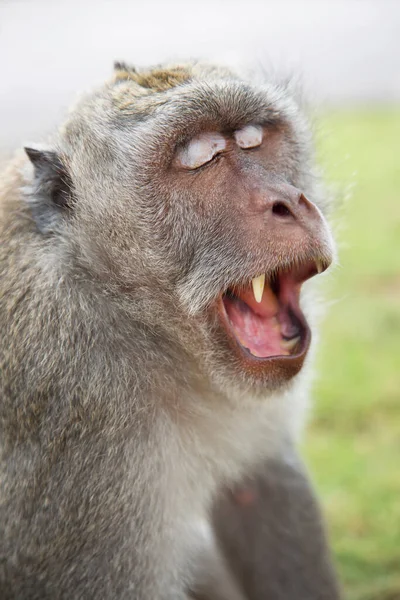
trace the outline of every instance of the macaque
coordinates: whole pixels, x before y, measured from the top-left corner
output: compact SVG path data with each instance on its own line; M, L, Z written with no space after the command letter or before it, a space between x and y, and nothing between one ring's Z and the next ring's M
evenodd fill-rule
M267 81L260 83L220 67L197 62L139 70L119 62L111 80L79 101L56 134L44 144L27 146L8 166L0 178L0 592L1 600L335 600L340 596L318 505L296 447L306 408L315 308L312 278L327 269L335 256L334 244L327 221L328 205L316 184L308 123L286 88Z

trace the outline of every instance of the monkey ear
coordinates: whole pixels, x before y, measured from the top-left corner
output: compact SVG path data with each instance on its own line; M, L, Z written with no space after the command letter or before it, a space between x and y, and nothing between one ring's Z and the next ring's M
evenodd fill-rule
M34 178L33 183L29 189L28 200L34 219L40 231L44 233L53 232L62 215L72 208L73 204L73 199L72 182L66 167L57 152L50 150L43 150L30 147L25 147L24 149L34 168Z

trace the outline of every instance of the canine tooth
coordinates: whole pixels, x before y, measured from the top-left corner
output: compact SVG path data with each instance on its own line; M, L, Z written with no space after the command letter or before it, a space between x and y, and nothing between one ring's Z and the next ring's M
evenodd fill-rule
M256 302L261 303L262 298L265 284L265 274L263 274L259 276L252 279L252 284L253 292Z
M317 259L316 262L316 266L318 274L320 274L323 270L323 266L322 261Z
M290 351L294 349L297 344L300 340L300 336L297 336L289 340L281 340L281 347L285 350Z

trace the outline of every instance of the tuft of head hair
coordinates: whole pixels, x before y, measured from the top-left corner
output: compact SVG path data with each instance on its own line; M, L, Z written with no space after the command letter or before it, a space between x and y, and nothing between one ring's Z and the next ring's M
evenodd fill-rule
M114 62L115 73L114 80L116 82L129 80L134 82L141 87L154 92L161 92L180 85L188 81L193 77L190 68L184 65L169 66L163 67L157 66L147 70L138 70L124 62Z

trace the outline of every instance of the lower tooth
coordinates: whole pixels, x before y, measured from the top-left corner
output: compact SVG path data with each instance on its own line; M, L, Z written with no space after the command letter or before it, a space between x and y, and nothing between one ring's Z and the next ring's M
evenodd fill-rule
M281 346L284 350L289 351L293 350L300 340L300 335L289 340L282 340L281 342Z

